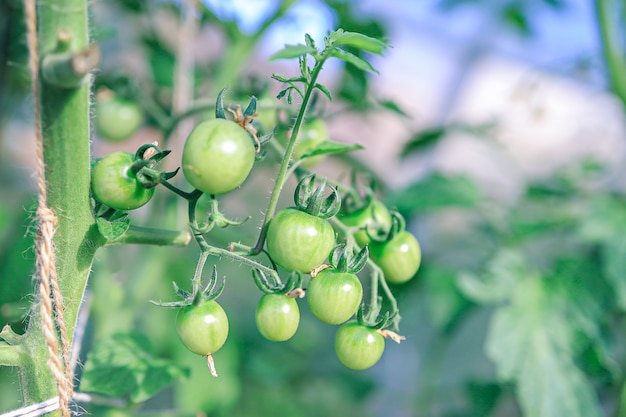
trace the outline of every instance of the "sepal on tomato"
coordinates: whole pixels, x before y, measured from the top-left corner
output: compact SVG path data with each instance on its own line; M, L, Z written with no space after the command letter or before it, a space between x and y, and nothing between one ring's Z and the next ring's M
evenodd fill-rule
M357 311L356 317L359 324L375 330L380 330L390 325L396 317L397 312L391 313L387 311L381 316L380 314L382 297L379 297L375 306L370 306L370 310L366 313L364 304L362 304Z
M391 211L390 213L392 217L391 225L388 231L384 237L372 236L366 228L366 232L371 241L382 242L388 242L392 240L399 234L406 230L406 221L400 213L396 211Z
M346 272L355 274L362 270L366 264L369 256L369 250L367 246L363 247L356 255L346 244L341 244L336 246L329 256L329 263L337 270L341 272Z
M200 280L196 279L192 280L192 293L181 288L173 281L173 285L176 295L180 300L168 302L150 300L150 303L166 308L181 308L192 305L196 306L208 301L216 300L222 293L225 286L225 279L222 279L220 285L216 288L218 280L217 269L214 265L211 276L204 288L200 288Z
M278 283L271 283L263 271L256 269L252 269L252 275L255 283L262 292L266 294L283 294L288 295L296 292L297 289L301 289L303 280L302 272L294 271L290 274L288 281L284 284Z
M314 216L326 219L335 216L341 208L341 199L336 189L332 186L328 186L331 194L325 197L327 183L325 177L321 180L319 186L315 185L316 175L312 174L301 179L296 187L294 195L295 203L298 209Z

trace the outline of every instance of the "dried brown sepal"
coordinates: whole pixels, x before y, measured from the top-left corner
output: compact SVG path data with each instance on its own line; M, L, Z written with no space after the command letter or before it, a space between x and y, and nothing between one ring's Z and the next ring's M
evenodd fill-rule
M300 288L296 288L284 294L290 298L304 298L306 294L306 292L304 289Z
M207 367L209 368L210 372L213 377L218 377L218 376L215 365L214 360L211 354L208 354L207 357Z
M311 277L315 277L323 270L329 268L331 268L331 265L327 264L323 264L313 269L310 273Z
M406 339L406 337L398 334L390 330L386 329L381 329L377 330L379 334L381 334L383 337L388 338L399 344L401 341Z

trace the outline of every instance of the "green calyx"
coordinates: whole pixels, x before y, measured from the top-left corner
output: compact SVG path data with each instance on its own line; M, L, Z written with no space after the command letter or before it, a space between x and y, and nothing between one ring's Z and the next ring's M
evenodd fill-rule
M363 269L367 262L369 254L368 246L366 246L357 253L349 249L347 245L341 244L336 246L329 256L329 264L338 271L356 274Z
M382 298L378 296L377 302L375 306L370 306L370 309L366 314L364 305L362 304L357 311L357 315L356 316L358 323L369 328L376 330L382 329L389 326L393 321L396 314L394 313L393 315L386 311L381 317L380 313Z
M294 198L295 203L298 209L314 216L326 219L335 216L341 208L341 199L336 189L332 186L328 186L331 195L325 196L327 183L325 178L321 180L319 186L315 186L316 175L312 174L302 178L295 189Z
M151 303L166 308L180 308L192 305L196 306L208 301L216 299L222 294L225 284L225 279L222 280L219 286L217 286L218 280L217 269L214 265L211 276L205 286L201 286L201 276L203 267L206 260L206 255L204 252L200 257L192 283L192 291L190 292L181 288L173 281L173 285L176 295L181 300L170 302L165 302L150 300Z
M374 190L376 186L375 179L371 176L363 173L360 181L357 175L357 171L353 169L351 176L351 190L344 195L341 208L343 213L347 215L355 213L368 207L374 198ZM362 190L361 194L358 190Z
M156 167L161 160L172 152L169 150L162 150L155 144L144 144L138 148L135 154L133 164L131 165L130 170L135 176L138 182L145 188L152 188L158 185L163 179L167 180L175 176L178 170L171 172L162 172L156 169Z
M406 230L406 221L400 213L396 211L391 211L392 220L391 225L388 231L384 237L380 238L376 236L372 236L368 231L367 233L369 237L372 241L381 242L387 242L392 240L399 234Z
M283 285L270 281L263 271L256 269L252 269L252 275L255 283L262 292L266 294L285 294L287 295L302 286L303 278L301 273L297 271L292 272L287 282Z

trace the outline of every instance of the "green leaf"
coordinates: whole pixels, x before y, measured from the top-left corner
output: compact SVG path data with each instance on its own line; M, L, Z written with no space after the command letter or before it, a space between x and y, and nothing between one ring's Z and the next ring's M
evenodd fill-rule
M365 71L371 72L378 73L378 72L370 63L363 59L347 51L339 49L335 49L331 51L330 55L345 61L353 65L359 69Z
M480 277L476 275L464 272L458 276L457 281L459 288L465 296L478 303L484 304L497 302L509 299L516 290L517 285L532 273L528 269L528 262L521 252L511 249L502 249L494 256L487 266L486 272Z
M328 89L323 85L318 83L316 83L314 87L315 88L319 89L322 93L326 95L330 102L331 101L333 100L332 95Z
M113 241L121 237L128 229L130 227L131 221L126 213L121 216L116 218L108 219L100 217L97 218L96 221L97 226L100 233L107 241Z
M270 57L270 60L286 59L290 59L302 56L309 54L313 54L317 53L317 50L309 46L301 44L295 45L287 45L281 50L277 52Z
M404 146L400 154L401 157L405 157L432 145L445 137L449 130L449 128L445 126L438 126L419 131L414 134Z
M349 145L329 140L322 142L313 148L309 149L305 152L303 154L300 159L310 158L318 155L331 154L339 154L349 152L351 151L365 149L362 145L357 144Z
M593 339L599 332L597 328L599 319L597 306L588 291L581 291L581 284L576 276L569 271L561 276L550 278L529 275L515 287L510 303L498 309L492 319L486 345L487 355L496 365L499 378L504 382L515 381L518 398L525 415L541 417L600 417L602 413L592 384L576 364L576 359L590 339L583 343L582 336Z
M400 107L395 101L389 100L378 100L378 105L400 116L409 118L410 116L407 112Z
M338 29L329 35L329 43L336 46L346 46L380 55L388 47L387 43L381 40L364 35L360 33L352 32L347 32L341 29Z
M90 392L115 397L127 397L134 403L143 402L170 384L176 379L182 377L188 377L189 370L157 357L154 353L146 336L135 332L131 334L117 334L108 339L99 342L89 354L81 379L80 389L84 392Z
M427 177L392 195L389 200L389 206L394 206L401 212L424 211L449 207L464 207L468 208L477 207L482 198L482 194L477 186L472 180L465 176L460 175L452 176L448 176L438 173L434 173Z

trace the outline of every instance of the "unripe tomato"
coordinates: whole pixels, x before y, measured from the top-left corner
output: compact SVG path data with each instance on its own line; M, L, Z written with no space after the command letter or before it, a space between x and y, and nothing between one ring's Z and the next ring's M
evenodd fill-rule
M329 140L329 135L326 124L323 119L314 119L304 123L301 127L298 136L293 155L293 160L296 161L300 160L303 154L307 151L314 148L323 142ZM324 159L326 155L318 155L305 159L300 165L302 168L309 169L317 165ZM286 134L282 134L278 136L281 143L286 147L288 138Z
M380 236L381 232L388 231L392 221L390 212L384 204L378 200L372 199L368 205L352 213L340 213L337 217L344 225L352 227L359 227L363 229L356 231L353 236L359 246L363 247L371 242L369 235L376 237Z
M272 131L275 127L277 123L277 116L275 107L278 101L271 97L265 97L257 100L257 116L255 119L261 126L263 132L267 133Z
M99 136L106 140L113 142L118 142L123 141L131 137L139 128L143 124L144 116L142 109L138 105L131 101L112 95L107 95L103 97L96 98L95 113L95 127Z
M223 345L228 337L229 325L227 317L221 306L215 300L209 300L202 303L196 306L192 305L180 309L177 315L176 322L176 330L181 340L189 350L197 354L205 356L213 353L219 350Z
M255 148L251 137L244 129L234 122L224 119L214 119L197 124L188 137L184 146L182 160L182 167L184 176L193 187L208 194L223 194L231 191L240 186L248 176L253 166L255 159Z
M333 229L327 221L294 208L287 208L280 211L269 223L266 242L268 252L273 261L288 271L299 271L303 273L308 273L323 263L327 258L335 244L335 237Z
M257 305L255 317L258 330L266 339L276 342L286 341L294 335L299 325L300 315L299 309L296 300L283 294L264 294Z
M386 281L390 283L397 284L406 282L414 276L419 268L421 261L421 248L416 238L410 232L404 231L396 235L392 240L383 242L373 241L369 243L370 257L383 271Z
M325 269L318 273L316 277L312 278L307 289L306 298L310 309L314 316L324 323L331 324L340 324L346 321L355 314L362 299L362 284L355 274L347 272L340 272L336 270L329 269Z
M92 171L91 180L93 193L96 199L102 203L112 208L119 210L130 210L138 208L144 205L151 199L154 192L154 188L145 188L138 182L136 177L130 169L134 161L134 157L131 153L119 151L112 153L97 161Z
M340 326L337 332L335 340L335 350L338 358L342 364L351 369L358 370L363 370L369 368L378 362L384 351L384 340L383 336L373 329L362 325L357 322L349 322Z

